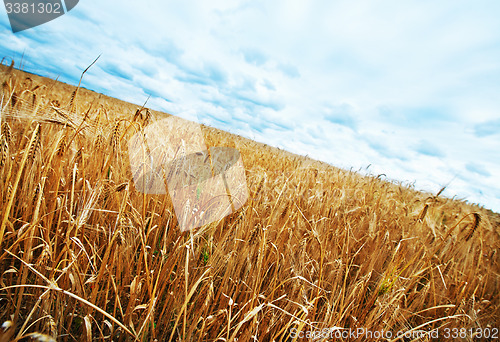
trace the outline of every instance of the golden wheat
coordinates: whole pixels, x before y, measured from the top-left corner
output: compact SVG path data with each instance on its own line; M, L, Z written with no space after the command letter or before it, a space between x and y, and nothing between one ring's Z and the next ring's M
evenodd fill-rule
M6 137L2 135L0 138L0 167L3 167L5 164L7 160L9 152L9 148Z
M487 210L458 201L417 192L407 184L389 183L374 175L366 177L203 126L207 146L232 146L240 152L245 164L250 199L242 208L221 220L189 232L180 232L170 196L141 194L134 189L125 141L134 133L132 128L166 116L93 93L83 88L77 89L36 76L26 74L0 66L3 97L1 150L3 163L0 175L2 219L0 229L0 319L7 324L0 332L0 341L31 338L62 341L101 340L128 341L253 341L294 341L292 332L321 332L339 327L374 331L411 332L419 329L496 327L500 317L498 286L500 279L500 216ZM59 107L69 101L70 110ZM178 150L181 161L186 151ZM353 340L371 340L363 336ZM77 108L88 108L83 114Z

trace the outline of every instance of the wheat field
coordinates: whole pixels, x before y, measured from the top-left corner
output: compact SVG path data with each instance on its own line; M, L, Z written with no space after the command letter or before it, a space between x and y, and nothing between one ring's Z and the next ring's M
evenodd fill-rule
M359 331L341 339L347 341L432 341L431 332L440 332L438 340L489 341L500 326L500 216L479 206L433 194L418 192L409 184L384 181L380 175L364 176L205 126L201 127L207 146L229 146L241 151L250 197L243 207L221 220L187 232L180 232L170 196L142 194L135 189L128 163L127 142L134 131L169 115L148 109L1 65L0 72L1 137L0 142L0 324L0 341L333 341L333 333Z

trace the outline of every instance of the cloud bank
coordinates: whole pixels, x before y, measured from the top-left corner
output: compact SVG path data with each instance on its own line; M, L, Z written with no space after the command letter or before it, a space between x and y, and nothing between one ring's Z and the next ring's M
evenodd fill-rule
M500 185L495 176L500 174L500 97L500 22L497 18L500 3L491 0L478 4L465 1L430 2L385 0L380 2L276 1L271 3L262 1L187 1L173 4L153 0L147 4L112 0L98 3L82 1L68 14L47 24L15 34L10 31L6 14L0 13L0 55L23 61L24 69L76 84L82 71L100 54L99 62L85 75L83 86L121 99L142 104L150 95L150 107L223 129L348 169L358 169L387 174L388 178L414 183L417 189L436 192L449 182L445 195L463 198L500 212Z

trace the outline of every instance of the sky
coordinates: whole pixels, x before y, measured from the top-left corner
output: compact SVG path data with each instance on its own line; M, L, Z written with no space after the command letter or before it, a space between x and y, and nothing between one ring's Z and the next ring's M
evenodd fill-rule
M76 85L83 70L100 55L98 62L86 73L82 83L84 87L140 105L150 96L147 106L241 135L340 167L374 175L383 174L385 179L414 185L415 189L436 193L446 184L444 196L468 200L500 213L500 19L500 2L493 0L472 1L456 0L430 1L426 0L288 1L219 1L105 1L81 0L76 7L63 16L40 26L12 34L6 11L0 7L0 56L22 61L24 70Z

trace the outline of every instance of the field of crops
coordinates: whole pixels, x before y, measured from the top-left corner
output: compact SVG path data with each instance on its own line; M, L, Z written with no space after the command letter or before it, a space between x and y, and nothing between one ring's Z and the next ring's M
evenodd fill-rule
M335 332L359 331L342 340L430 340L430 335L411 333L439 331L441 341L455 331L464 341L481 340L500 327L500 216L478 206L432 194L417 192L410 185L387 182L382 175L363 176L202 125L201 130L208 147L225 146L239 150L243 161L249 197L244 205L229 216L189 231L181 232L169 194L143 194L135 188L128 155L128 140L137 131L168 115L30 74L2 65L0 69L1 136L0 141L0 324L0 341L24 340L55 341L267 341L333 340Z

